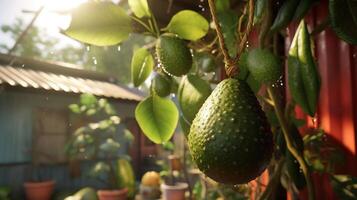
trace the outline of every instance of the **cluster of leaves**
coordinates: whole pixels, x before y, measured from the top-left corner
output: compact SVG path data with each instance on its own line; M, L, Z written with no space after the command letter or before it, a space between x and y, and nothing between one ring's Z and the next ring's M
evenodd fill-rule
M117 132L120 122L120 118L115 114L115 110L107 100L103 98L98 99L94 96L90 94L82 94L80 97L80 102L77 104L73 104L69 105L70 110L77 115L82 115L86 121L90 121L87 124L77 129L71 137L66 146L66 151L69 156L76 159L105 160L103 161L98 161L91 170L90 175L95 177L99 177L106 173L114 173L108 177L118 177L114 170L112 160L118 158L118 152L120 145L116 138L118 137ZM125 129L122 134L124 139L130 142L134 139L133 136L129 130ZM119 184L119 180L115 180L112 186Z

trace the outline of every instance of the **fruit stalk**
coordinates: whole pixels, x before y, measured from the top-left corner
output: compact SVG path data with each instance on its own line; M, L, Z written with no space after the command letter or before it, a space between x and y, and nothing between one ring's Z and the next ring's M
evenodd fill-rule
M306 180L309 200L315 200L314 189L313 181L312 180L310 170L303 156L297 149L293 144L293 140L290 134L289 133L289 128L280 105L277 97L272 87L270 85L267 90L269 95L271 99L274 103L274 109L277 116L279 122L281 126L286 143L288 149L296 159L299 163L301 167Z

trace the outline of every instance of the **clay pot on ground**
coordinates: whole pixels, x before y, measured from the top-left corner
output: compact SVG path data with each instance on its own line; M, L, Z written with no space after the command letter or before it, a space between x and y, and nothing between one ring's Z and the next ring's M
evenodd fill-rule
M162 198L164 200L185 200L185 194L187 190L188 186L188 184L183 182L178 182L174 185L161 184Z
M24 183L25 191L27 200L50 200L54 189L55 183L55 181L51 180L50 181L36 182L28 182Z
M127 198L128 193L128 189L126 188L122 188L124 189L112 190L98 190L97 194L99 199L100 200L126 200Z

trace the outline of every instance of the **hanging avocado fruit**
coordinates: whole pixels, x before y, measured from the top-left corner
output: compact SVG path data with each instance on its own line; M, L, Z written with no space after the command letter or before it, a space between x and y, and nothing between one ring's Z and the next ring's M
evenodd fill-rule
M172 83L171 77L168 76L168 75L157 73L153 79L152 82L152 88L158 96L163 97L164 97L168 96L171 92L171 81Z
M175 76L180 76L188 73L192 66L192 58L191 53L184 40L181 39L173 35L162 35L158 40L156 47L156 53L164 71Z
M200 109L193 121L188 138L188 143L193 159L196 163L199 169L211 178L218 182L226 184L237 184L246 183L254 179L262 173L268 165L272 156L273 148L273 140L271 131L265 115L254 94L246 82L230 78L219 83Z

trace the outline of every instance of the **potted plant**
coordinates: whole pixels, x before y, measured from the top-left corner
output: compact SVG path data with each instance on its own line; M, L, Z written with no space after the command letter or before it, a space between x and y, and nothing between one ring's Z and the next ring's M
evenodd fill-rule
M24 186L27 200L50 200L55 186L55 181L53 180L44 180L42 181L33 179L30 181L28 181L24 183Z
M167 157L167 162L159 162L161 166L162 170L161 170L160 174L163 180L160 186L160 187L162 194L162 199L165 200L182 200L186 199L185 196L186 192L189 188L189 186L187 182L181 180L184 180L182 176L181 175L182 168L181 157L173 153L174 148L174 144L170 141L163 144L163 149L169 152L169 154Z
M118 127L120 123L120 119L115 113L115 111L105 98L98 99L92 95L88 94L81 95L79 104L73 104L69 106L70 110L74 113L84 115L87 121L89 122L77 129L67 144L66 151L70 158L74 158L80 160L94 160L95 162L89 173L89 175L105 182L108 187L109 188L98 190L98 196L100 200L113 199L123 200L127 199L128 192L132 193L135 185L133 173L129 162L123 159L119 159L118 151L121 145L118 141ZM122 142L129 141L130 143L133 137L129 131L125 129L121 133L124 138ZM120 155L122 157L131 158L127 155Z
M33 159L31 165L30 167L29 165L29 175L31 176L28 181L27 180L24 184L26 199L29 200L50 200L52 196L55 185L55 181L51 179L44 179L42 175L41 174L41 170L40 168L41 166L37 159L33 156L32 155Z

